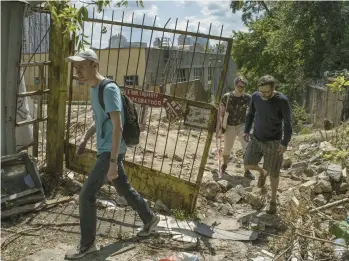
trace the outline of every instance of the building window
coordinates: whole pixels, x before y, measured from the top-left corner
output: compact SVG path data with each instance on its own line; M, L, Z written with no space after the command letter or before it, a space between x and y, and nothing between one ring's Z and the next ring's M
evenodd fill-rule
M111 80L113 80L113 76L107 76L105 77Z
M194 79L201 79L202 75L202 68L194 68Z
M186 73L186 69L182 68L178 69L177 70L177 81L179 82L183 82L187 81Z
M133 86L138 85L138 75L127 75L129 76L124 76L124 85L127 86Z
M213 72L212 67L208 67L208 81L211 81L212 79L212 70Z

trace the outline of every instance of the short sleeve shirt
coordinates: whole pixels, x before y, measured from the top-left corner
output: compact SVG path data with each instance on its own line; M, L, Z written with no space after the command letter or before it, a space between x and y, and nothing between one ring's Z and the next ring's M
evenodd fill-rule
M225 105L223 106L227 106L227 110L229 114L227 121L227 124L232 126L236 126L244 124L246 120L247 110L251 101L251 96L247 94L243 94L241 97L237 97L233 95L233 92L229 92L231 93L226 93L223 97L221 102ZM227 104L228 101L228 105Z
M104 152L111 152L112 148L112 139L113 125L111 121L108 117L108 113L115 111L121 112L122 124L124 126L124 110L122 101L121 92L118 86L114 83L108 83L104 88L103 96L104 100L105 108L105 112L99 102L98 94L99 92L99 85L95 87L91 88L90 93L92 109L93 111L96 129L97 143L97 156ZM122 139L121 144L120 150L120 154L126 153L126 145L124 139Z

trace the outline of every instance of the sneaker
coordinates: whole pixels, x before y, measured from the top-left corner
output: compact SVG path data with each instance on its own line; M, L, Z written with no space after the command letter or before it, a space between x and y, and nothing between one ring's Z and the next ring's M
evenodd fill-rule
M256 175L252 174L249 170L245 172L244 177L252 180L255 180L255 176Z
M95 242L88 247L82 247L79 245L74 249L68 251L66 254L65 258L68 259L77 259L81 258L90 253L97 251L97 248Z
M269 208L266 212L267 214L272 215L276 214L277 210L277 206L276 202L270 202L270 204Z
M157 226L160 221L160 217L159 217L156 215L154 215L151 220L148 224L144 224L143 228L137 233L137 236L141 237L145 237L150 235L153 229Z
M222 164L221 168L221 172L224 173L226 171L227 167L227 165L226 164Z

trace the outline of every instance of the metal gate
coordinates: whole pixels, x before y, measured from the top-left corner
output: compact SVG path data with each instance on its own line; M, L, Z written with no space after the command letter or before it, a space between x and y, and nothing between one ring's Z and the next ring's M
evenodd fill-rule
M47 98L49 90L47 86L49 42L50 19L50 15L46 13L30 12L24 19L21 61L19 65L20 69L19 80L18 78L19 85L17 93L16 133L16 146L17 152L25 150L31 155L37 159L40 165L44 166L46 159L46 137L47 115Z
M234 76L231 57L232 39L214 35L207 34L200 33L200 23L196 32L188 32L188 23L185 31L177 29L177 19L173 30L166 28L167 22L164 28L155 27L156 16L153 26L144 25L144 16L142 25L124 22L124 14L121 21L115 21L113 12L111 21L104 19L104 10L101 19L97 19L95 13L84 25L84 34L89 36L93 47L99 57L101 74L116 81L120 87L137 105L142 130L140 145L128 147L124 164L131 183L141 194L154 201L160 199L171 208L194 209L205 169L215 127L216 107L224 89ZM67 130L67 143L66 160L67 168L77 171L88 173L95 162L95 138L90 139L88 153L80 157L75 156L75 149L80 137L92 123L92 117L89 99L89 87L73 80L72 70L69 91ZM210 47L214 42L216 47Z

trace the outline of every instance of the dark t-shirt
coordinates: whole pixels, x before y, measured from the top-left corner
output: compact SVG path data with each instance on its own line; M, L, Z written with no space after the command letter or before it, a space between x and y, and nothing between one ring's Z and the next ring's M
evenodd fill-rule
M246 115L247 109L249 106L251 98L248 94L244 94L240 97L233 96L233 92L229 92L231 93L226 93L222 98L221 102L222 102L225 107L228 100L228 105L227 110L229 114L227 121L227 124L233 126L244 124L246 120Z

